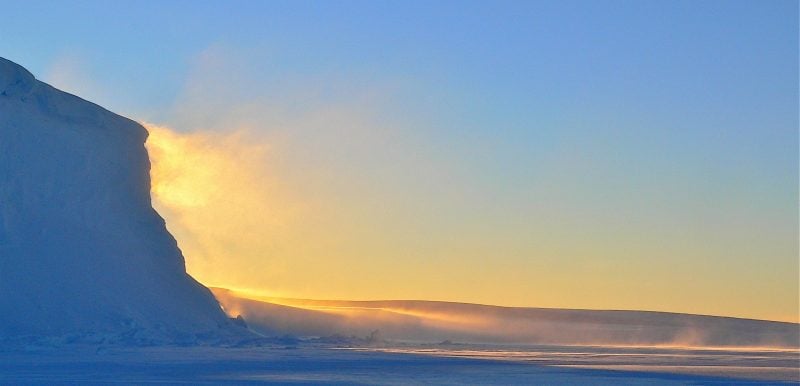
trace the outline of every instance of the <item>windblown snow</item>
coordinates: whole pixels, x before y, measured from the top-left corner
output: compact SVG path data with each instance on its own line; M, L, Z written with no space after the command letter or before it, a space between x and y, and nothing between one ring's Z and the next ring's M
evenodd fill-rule
M164 221L152 208L150 199L149 160L144 145L148 132L139 124L36 80L26 69L0 57L0 295L0 339L18 339L22 337L65 336L79 340L117 340L135 343L164 341L181 342L211 337L230 327L229 321L210 292L186 273L183 258L174 238L166 230Z
M219 288L212 288L213 292L231 316L240 315L246 320L249 327L263 334L289 333L298 336L367 336L373 331L379 331L380 337L395 341L432 343L446 341L486 344L531 344L564 345L706 347L765 347L797 350L800 346L800 325L793 323L714 316L642 311L589 310L507 307L451 302L402 300L364 301L320 300L273 298L250 298L237 292Z

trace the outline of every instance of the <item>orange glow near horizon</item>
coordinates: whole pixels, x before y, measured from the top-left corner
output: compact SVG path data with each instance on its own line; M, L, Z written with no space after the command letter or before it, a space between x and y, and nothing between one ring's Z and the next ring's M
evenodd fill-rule
M492 326L492 318L480 315L470 315L437 311L428 311L410 308L394 306L358 306L348 305L349 301L324 301L324 304L314 304L315 301L296 299L263 297L247 295L233 290L233 293L238 294L247 299L257 300L290 307L339 315L355 319L365 316L371 316L376 313L383 313L413 317L426 324L444 327L454 330L467 330L481 328L488 328ZM240 308L235 311L241 313Z
M747 278L749 273L729 272L727 277L705 275L703 280L686 283L686 269L715 270L703 260L704 254L723 254L724 250L702 250L706 246L677 243L652 246L640 239L625 245L625 240L590 236L577 242L565 223L545 226L533 221L525 227L487 221L464 221L464 208L454 204L459 198L443 202L430 213L417 204L429 201L432 192L398 189L393 178L367 186L351 169L338 169L325 163L329 160L312 152L315 163L302 163L300 158L291 158L301 144L254 135L248 130L181 132L165 127L145 123L150 135L146 145L151 158L152 200L185 255L187 271L203 284L276 297L318 299L423 299L509 306L588 309L620 309L665 311L799 322L800 318L782 298L768 298L732 284L735 277ZM762 293L782 293L787 283L776 281L758 282ZM424 315L434 321L438 315Z

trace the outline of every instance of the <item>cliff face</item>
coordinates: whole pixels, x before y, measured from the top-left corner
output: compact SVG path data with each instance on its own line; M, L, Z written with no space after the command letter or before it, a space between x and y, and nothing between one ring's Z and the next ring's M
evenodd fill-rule
M148 132L139 124L39 81L18 65L0 57L0 338L72 334L121 336L135 340L189 340L228 328L228 320L209 291L186 274L182 255L160 216L152 208L150 200L149 160L144 145Z

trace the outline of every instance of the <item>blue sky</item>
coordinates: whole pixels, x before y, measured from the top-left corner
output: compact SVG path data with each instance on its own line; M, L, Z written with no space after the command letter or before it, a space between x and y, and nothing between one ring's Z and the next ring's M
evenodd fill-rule
M259 286L257 278L207 279L216 283L307 297L421 297L500 304L677 310L715 313L786 319L797 319L798 75L798 6L796 1L652 1L392 2L378 1L82 2L5 1L6 16L0 28L0 54L29 68L37 77L132 118L173 127L177 132L226 131L234 120L276 144L280 170L271 170L300 199L347 212L314 222L320 226L347 219L355 224L318 251L298 250L288 239L274 252L287 270L313 270L319 261L336 261L328 269L370 262L343 290L328 273L318 273L319 287L294 285L292 280L269 276L276 286ZM453 271L447 287L436 283L440 267ZM687 288L685 294L674 295L676 286ZM476 281L488 283L471 290Z

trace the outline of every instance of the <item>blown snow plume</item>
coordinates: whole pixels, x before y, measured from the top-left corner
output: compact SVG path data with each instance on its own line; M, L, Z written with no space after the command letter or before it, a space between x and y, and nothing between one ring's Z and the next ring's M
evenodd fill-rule
M482 344L628 346L712 348L751 348L785 350L797 350L800 345L800 325L792 323L713 316L645 311L597 310L509 307L434 301L395 300L371 301L320 300L261 297L219 288L211 288L231 316L241 315L254 330L267 334L287 333L298 336L364 336L378 329L382 336L390 340L429 343L448 341Z
M25 337L69 336L73 339L99 339L134 343L189 342L229 335L235 330L210 292L186 273L182 254L162 219L151 206L148 156L144 146L148 132L139 124L39 81L18 64L0 58L0 294L0 339L18 339Z

